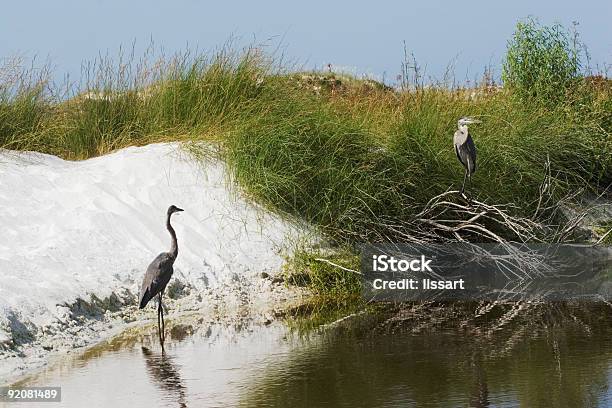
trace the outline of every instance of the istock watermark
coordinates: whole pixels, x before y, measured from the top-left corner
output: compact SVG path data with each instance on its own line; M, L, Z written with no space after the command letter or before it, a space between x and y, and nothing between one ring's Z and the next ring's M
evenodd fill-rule
M375 278L372 282L372 288L376 290L428 290L443 289L450 290L465 289L464 284L464 279L450 280L436 280L428 278L424 278L420 280L415 278L402 278L398 279L394 277L390 280L381 278ZM372 272L409 272L434 273L430 265L433 259L428 259L424 254L415 259L397 258L393 255L381 254L372 254Z
M387 271L397 271L402 272L411 271L418 272L418 271L425 272L423 271L433 272L429 265L432 260L430 259L426 259L424 255L421 255L420 259L397 259L391 255L381 254L372 256L373 260L372 266L374 271L386 272Z
M396 301L429 300L547 300L612 300L612 252L611 248L578 245L471 244L460 244L409 245L405 244L367 244L361 246L361 264L363 284L363 295L367 300Z

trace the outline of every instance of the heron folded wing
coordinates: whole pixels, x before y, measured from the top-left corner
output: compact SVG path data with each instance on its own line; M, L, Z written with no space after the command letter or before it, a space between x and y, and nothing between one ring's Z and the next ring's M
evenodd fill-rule
M143 291L141 291L139 302L139 309L143 309L145 307L152 297L149 292L148 288Z
M464 145L468 155L469 159L468 171L470 175L474 173L476 170L476 156L477 154L475 145L471 136L469 133L465 144Z
M460 146L456 145L455 144L455 149L456 155L460 163L465 167L467 166L463 159L462 160L462 155L460 151Z
M154 259L148 267L141 288L140 293L139 306L141 309L145 307L147 303L161 291L164 289L172 273L172 259L168 253L161 253Z

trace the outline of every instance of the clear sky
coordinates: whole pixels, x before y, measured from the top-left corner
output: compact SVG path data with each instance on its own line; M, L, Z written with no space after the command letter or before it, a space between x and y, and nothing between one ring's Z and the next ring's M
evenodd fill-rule
M306 68L320 67L329 63L362 74L371 74L393 80L399 72L403 54L403 40L430 76L441 77L449 63L454 61L456 79L473 78L483 71L484 66L491 64L498 72L505 47L517 21L530 15L538 17L545 24L559 22L569 27L573 21L578 21L582 40L588 45L594 64L612 64L612 0L568 1L564 0L452 1L355 1L311 0L307 2L271 1L117 0L22 0L4 3L0 18L0 57L19 55L51 60L58 74L69 73L73 78L79 75L81 61L94 58L99 54L115 54L121 45L130 47L135 40L137 52L143 50L151 41L169 53L189 47L205 50L214 49L234 36L239 44L267 42L284 45L284 54Z

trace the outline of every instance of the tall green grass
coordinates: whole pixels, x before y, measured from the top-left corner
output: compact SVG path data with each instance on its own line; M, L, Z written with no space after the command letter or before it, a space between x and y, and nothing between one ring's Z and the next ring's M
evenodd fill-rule
M509 46L504 88L487 85L469 88L418 85L399 91L375 82L329 73L290 72L254 48L235 53L225 48L211 56L184 54L148 63L103 58L85 68L82 82L66 88L54 87L44 71L37 76L26 70L0 85L0 146L21 150L35 150L72 159L85 159L126 146L173 140L194 141L206 140L218 145L236 180L249 195L278 212L312 222L334 240L346 243L399 238L393 225L412 218L435 195L462 185L463 171L454 154L451 140L460 116L477 116L484 123L470 127L478 150L478 168L468 192L478 199L497 204L514 203L516 213L532 214L549 161L556 200L578 189L602 190L612 181L611 97L610 82L604 78L595 84L572 71L563 77L562 95L554 104L546 103L551 95L542 91L524 96L535 82L555 86L557 78L520 61L524 51L543 58L574 58L570 48L559 49L555 41L533 48L523 37L533 35L519 27L519 34ZM542 33L535 29L535 42Z
M533 212L545 174L545 165L549 160L558 198L578 188L606 186L610 181L612 166L607 131L598 127L604 114L593 107L589 117L575 115L572 107L563 106L552 109L526 104L504 90L478 100L468 100L463 92L430 89L413 94L398 95L385 112L371 112L379 107L362 107L365 116L386 115L387 123L373 126L331 98L325 101L302 98L271 107L265 116L253 118L236 129L225 142L227 157L237 178L257 199L267 202L280 210L306 219L320 226L335 238L358 241L394 235L383 221L410 219L432 197L451 188L460 188L464 171L454 156L452 138L458 117L469 115L481 118L484 124L471 128L478 150L478 168L470 191L478 199L496 203L515 203L519 212Z
M130 145L140 145L156 141L197 139L208 133L216 134L239 122L239 116L249 116L250 104L262 90L260 82L267 69L267 60L253 49L238 53L223 49L211 57L204 55L192 55L188 52L167 58L152 61L118 60L103 57L89 64L85 63L80 83L64 86L54 86L46 69L43 75L33 76L34 70L10 68L17 72L10 76L11 80L0 84L0 147L21 150L31 149L58 155L70 159L84 159Z
M33 136L45 127L45 119L50 116L52 107L49 94L48 83L48 70L24 69L22 60L15 58L3 60L0 66L0 146L21 150L30 148L34 150L38 147L34 142Z

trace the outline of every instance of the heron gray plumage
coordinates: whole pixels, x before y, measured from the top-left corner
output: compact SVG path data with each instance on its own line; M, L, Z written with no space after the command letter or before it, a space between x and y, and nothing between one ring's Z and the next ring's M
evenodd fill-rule
M456 156L465 169L465 173L461 190L461 194L463 194L467 177L471 183L471 177L476 170L476 147L468 129L468 124L477 123L482 123L478 120L467 117L461 117L458 122L458 129L454 134L453 140Z
M170 233L172 241L170 251L161 253L154 259L148 267L140 291L139 308L143 309L151 299L158 295L158 330L162 349L165 338L162 299L164 291L173 273L173 265L178 255L178 246L176 234L170 222L171 216L176 212L185 211L171 204L167 211L166 227Z

